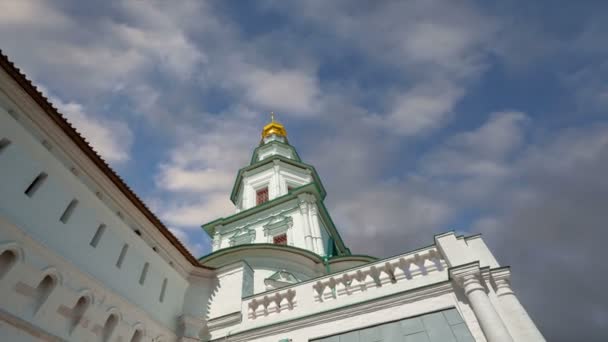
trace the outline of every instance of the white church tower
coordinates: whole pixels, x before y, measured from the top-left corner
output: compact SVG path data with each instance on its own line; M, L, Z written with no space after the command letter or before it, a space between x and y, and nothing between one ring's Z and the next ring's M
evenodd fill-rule
M344 245L323 203L326 192L314 167L302 162L295 148L289 144L286 130L283 125L276 121L272 112L271 122L263 128L260 146L254 150L250 165L243 168L238 172L230 198L236 207L236 215L207 223L202 227L213 237L213 251L244 244L259 243L285 245L307 250L322 256L332 256L350 254Z

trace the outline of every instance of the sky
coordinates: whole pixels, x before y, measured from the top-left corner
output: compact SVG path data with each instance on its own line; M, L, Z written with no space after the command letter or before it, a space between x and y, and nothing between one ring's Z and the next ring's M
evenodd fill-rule
M21 68L197 257L210 252L209 240L199 225L234 212L229 195L237 170L248 163L270 111L274 111L304 161L316 167L328 192L326 204L345 242L354 253L385 257L432 244L434 234L452 230L465 235L481 233L501 264L512 266L514 290L549 341L608 341L608 268L599 255L608 240L608 43L607 2L595 1L278 1L119 0L102 2L67 0L4 0L0 2L0 48Z

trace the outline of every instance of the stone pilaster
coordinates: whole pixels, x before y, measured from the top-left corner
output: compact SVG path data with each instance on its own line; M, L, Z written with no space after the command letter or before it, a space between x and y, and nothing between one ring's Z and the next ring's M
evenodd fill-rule
M306 194L301 194L303 195L298 196L299 200L299 208L303 219L304 229L305 245L308 250L314 251L313 243L312 238L311 231L311 227L308 213L310 205Z
M538 341L546 341L516 296L511 286L511 274L508 267L502 267L504 268L494 269L490 272L495 291L504 314L506 315L505 320L512 335L518 340L535 342Z
M456 284L462 288L488 341L489 342L514 342L504 323L492 304L481 281L481 271L478 262L475 262L451 268L449 271L450 277Z
M201 341L200 336L201 331L204 327L204 323L203 318L187 315L183 315L178 318L178 322L180 329L180 335L177 342L197 342Z
M322 241L321 232L318 216L318 209L316 205L310 204L310 216L315 252L321 255L325 254Z

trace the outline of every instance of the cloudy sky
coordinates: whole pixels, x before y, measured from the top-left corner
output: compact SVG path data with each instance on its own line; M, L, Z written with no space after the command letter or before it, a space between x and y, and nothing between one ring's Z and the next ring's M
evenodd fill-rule
M550 341L608 341L608 267L599 259L608 237L608 37L607 4L602 1L302 1L179 1L143 0L96 2L61 0L4 0L0 2L0 47L49 97L197 257L209 252L209 241L199 225L234 212L228 196L236 171L247 163L270 110L275 112L304 160L316 166L328 191L327 204L346 242L355 253L385 256L432 244L434 234L454 229L464 234L482 233L502 264L513 266L515 290Z

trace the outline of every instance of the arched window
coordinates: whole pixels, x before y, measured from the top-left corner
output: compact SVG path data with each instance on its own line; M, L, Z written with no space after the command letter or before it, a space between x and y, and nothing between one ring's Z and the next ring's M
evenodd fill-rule
M113 313L108 316L108 317L104 325L102 333L102 341L106 342L109 341L118 323L118 316Z
M136 329L130 341L131 342L141 342L143 339L143 331L139 329Z
M52 276L47 274L41 281L36 288L35 297L35 311L38 311L48 298L51 293L57 284L57 280Z
M72 320L70 330L70 332L74 330L78 325L82 319L84 315L84 314L88 308L90 303L90 299L89 298L85 296L81 296L76 303L72 310Z
M0 280L10 271L15 264L17 260L17 255L11 250L4 250L0 256Z

